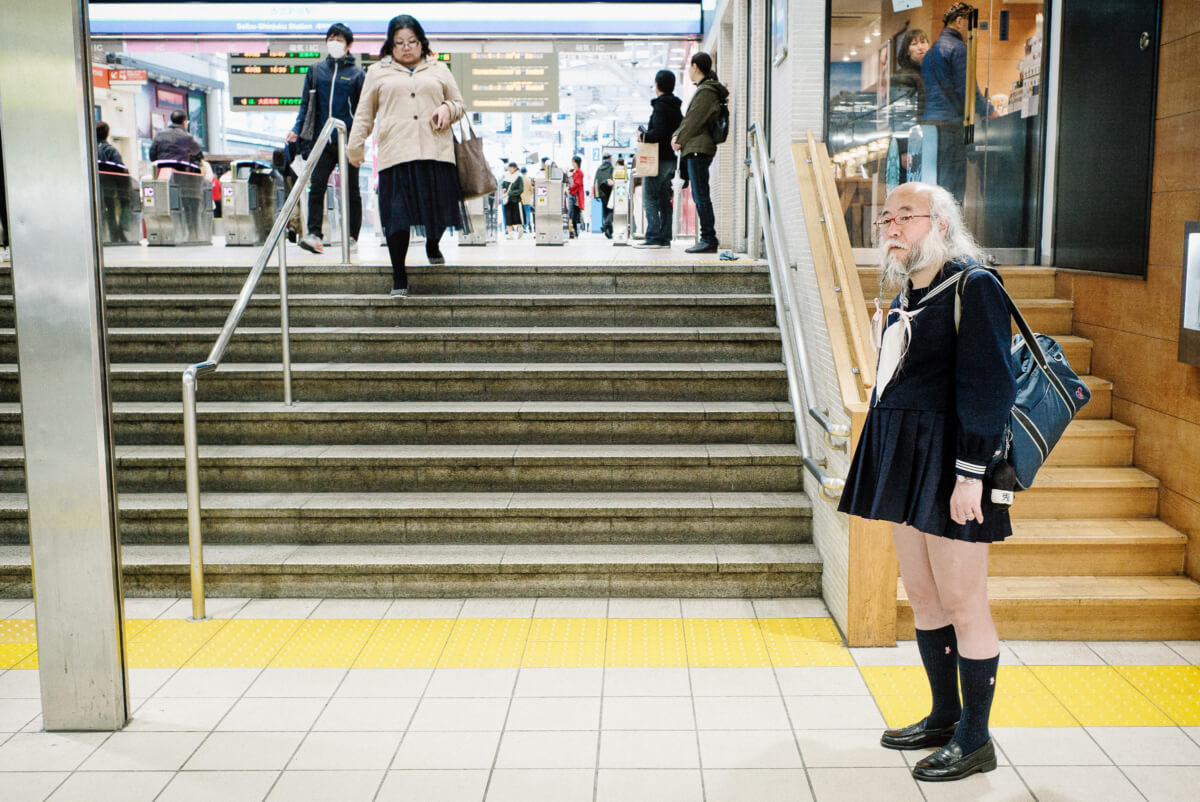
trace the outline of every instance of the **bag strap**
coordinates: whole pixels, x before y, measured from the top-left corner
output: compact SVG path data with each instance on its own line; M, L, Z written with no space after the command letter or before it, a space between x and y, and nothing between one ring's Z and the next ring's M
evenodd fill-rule
M1038 367L1047 377L1057 393L1069 408L1075 409L1070 394L1057 375L1050 369L1047 358L1039 342L1004 286L997 282L1006 302L1011 317L1016 321L1018 328ZM956 289L954 314L955 330L958 331L961 317L962 296L969 276L976 272L989 272L985 268L967 266L958 276Z

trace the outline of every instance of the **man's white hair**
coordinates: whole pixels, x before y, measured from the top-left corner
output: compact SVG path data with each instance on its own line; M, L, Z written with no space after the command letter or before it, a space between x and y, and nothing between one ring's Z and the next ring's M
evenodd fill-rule
M881 242L881 290L896 289L903 287L906 280L912 273L935 264L940 265L953 259L966 258L979 262L986 258L983 250L967 229L963 219L961 208L951 193L942 187L922 182L912 182L902 185L892 192L905 188L919 195L923 195L929 200L931 229L911 250L907 264L896 258L888 256L887 241ZM938 221L945 221L946 228L943 236Z

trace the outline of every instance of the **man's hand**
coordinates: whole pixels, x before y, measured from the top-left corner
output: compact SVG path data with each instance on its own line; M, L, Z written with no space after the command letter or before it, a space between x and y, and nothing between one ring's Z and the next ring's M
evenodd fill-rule
M450 119L451 115L449 107L444 103L436 108L432 116L432 121L435 128L440 131L444 131L448 129L451 123Z
M293 143L298 140L298 136L295 132L289 131L285 138L285 143Z

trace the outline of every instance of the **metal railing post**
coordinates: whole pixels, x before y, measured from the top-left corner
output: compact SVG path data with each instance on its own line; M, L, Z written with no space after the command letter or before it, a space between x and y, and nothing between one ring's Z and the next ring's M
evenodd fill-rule
M340 218L341 230L341 243L342 265L350 266L350 247L348 218L350 214L349 201L349 181L350 181L346 148L347 131L343 123L339 119L336 123L336 130L338 141L338 160L340 176L339 191L341 210Z
M292 388L292 370L290 352L290 329L288 299L286 248L286 241L283 237L277 241L279 279L281 338L282 374L284 390L284 404L290 407L293 403Z
M201 526L196 406L196 370L192 366L184 371L182 381L187 511L191 594L192 598L192 621L201 621L206 618L204 580L203 544Z

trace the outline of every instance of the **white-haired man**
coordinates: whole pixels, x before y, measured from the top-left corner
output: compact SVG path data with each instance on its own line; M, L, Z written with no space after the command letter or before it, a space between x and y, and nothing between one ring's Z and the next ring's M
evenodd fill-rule
M895 750L941 747L915 764L912 776L925 781L953 780L996 768L996 756L987 728L998 665L999 643L987 600L988 545L1012 534L1006 506L994 506L982 491L990 467L1003 448L1006 425L1016 390L1009 362L1010 326L1008 309L997 277L986 269L971 272L962 291L961 319L955 324L955 298L959 276L966 267L979 267L980 250L963 224L960 209L947 189L911 182L892 191L877 222L884 281L900 289L883 323L877 380L871 406L843 491L840 510L857 516L891 522L904 585L913 608L917 642L934 700L929 715L916 724L884 732L880 744Z

